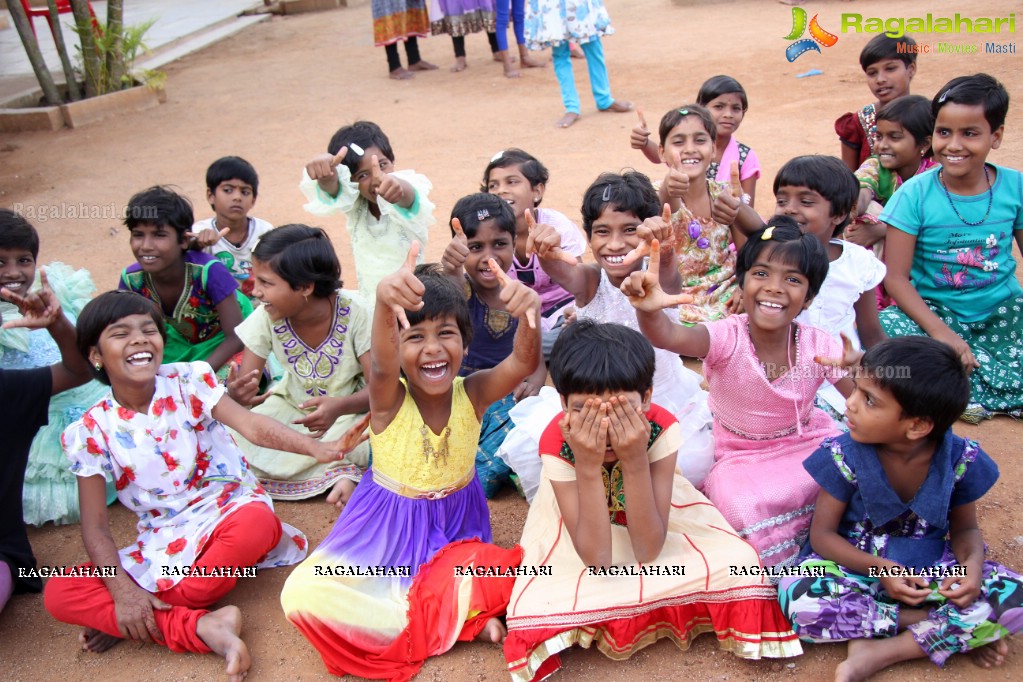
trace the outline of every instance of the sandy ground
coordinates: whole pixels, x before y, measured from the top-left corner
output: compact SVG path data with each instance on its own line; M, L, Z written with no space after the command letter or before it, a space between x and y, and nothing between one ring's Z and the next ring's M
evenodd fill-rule
M115 218L133 192L155 183L175 184L194 200L199 218L210 214L203 201L205 167L219 155L240 154L257 166L262 182L254 214L277 224L318 221L305 214L296 185L305 160L324 150L330 135L341 125L363 117L377 121L390 136L399 168L414 168L432 178L438 221L426 254L438 259L447 240L446 218L456 198L477 189L485 162L502 147L520 145L549 166L552 178L544 203L577 219L582 192L600 171L631 167L661 173L627 145L636 116L595 112L582 63L575 64L583 100L583 118L569 131L552 127L562 110L552 69L528 70L519 81L504 79L481 34L468 38L469 71L453 75L451 42L442 37L421 42L424 57L443 68L402 83L387 80L383 49L372 47L369 2L359 0L346 10L271 20L167 67L169 101L159 108L79 130L0 136L0 205L38 212L62 211L66 218L35 222L42 235L41 263L58 260L89 268L101 289L115 285L118 270L132 261L126 231ZM856 57L870 35L841 34L838 45L789 64L782 55L791 25L790 9L768 0L746 0L679 7L665 0L607 0L618 34L604 41L615 95L644 106L652 126L664 110L692 100L702 80L719 72L733 75L747 88L751 105L738 137L756 150L764 166L756 208L770 214L770 182L779 166L794 154L839 152L831 122L840 114L865 104L869 96ZM152 645L124 643L102 656L79 653L75 628L56 623L44 612L41 596L20 596L0 616L0 654L8 680L219 679L223 663L213 656L175 655ZM756 680L829 679L844 653L843 645L807 647L806 655L786 662L745 662L717 650L712 638L704 636L684 654L665 641L614 665L594 651L571 651L558 678ZM283 617L277 597L289 569L276 569L242 581L225 602L241 607L254 663L249 679L330 679L314 650ZM1023 534L1019 522L1021 466L1018 460L1023 428L1002 417L979 427L956 425L957 433L977 438L1001 466L1001 479L978 506L992 557L1023 569ZM1016 98L1023 92L1018 55L941 55L924 55L912 91L929 96L951 77L984 70L1000 78ZM426 663L420 680L478 680L506 678L501 649L472 642ZM86 559L77 527L47 527L29 533L41 565L70 565ZM337 513L320 501L278 504L279 515L319 542L332 526ZM525 502L508 491L491 503L495 541L506 546L517 541L526 513ZM964 659L950 661L942 680L1018 679L1023 673L1023 651L1014 643L1008 664L999 671L983 672ZM824 28L838 32L840 12L890 17L892 4L872 0L853 3L814 2ZM990 156L995 163L1023 168L1022 109L1016 104L1009 115L1005 144ZM964 16L1005 16L1004 3L959 0L954 9ZM121 547L134 539L132 515L119 506L111 511L116 539ZM921 679L935 672L929 663L919 662L879 674L878 679ZM340 219L320 223L332 234L347 272L353 265ZM905 16L924 15L931 3L899 2L898 11ZM825 75L801 80L793 77L814 67ZM71 217L82 203L98 218ZM973 42L969 35L946 37L955 42ZM917 36L930 43L944 36Z

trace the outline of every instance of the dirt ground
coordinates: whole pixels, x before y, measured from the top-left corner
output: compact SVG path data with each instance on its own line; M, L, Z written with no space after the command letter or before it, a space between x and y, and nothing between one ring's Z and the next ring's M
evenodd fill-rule
M552 178L544 202L578 220L581 194L600 171L634 167L652 174L662 172L628 147L635 115L596 113L580 62L575 64L584 117L568 131L552 127L562 110L552 69L528 69L519 80L504 79L481 34L467 39L470 69L461 74L448 73L454 57L447 37L421 41L423 56L442 68L401 83L387 79L383 50L372 45L369 0L356 0L345 10L269 20L166 68L169 100L162 107L78 130L0 136L0 205L30 212L62 211L66 218L35 222L42 235L41 263L58 260L89 269L101 290L115 285L119 269L132 262L126 231L115 218L133 192L156 183L175 184L195 201L197 218L211 214L203 201L205 167L218 156L237 153L254 163L262 178L255 214L278 225L293 222L320 224L333 236L346 271L353 272L348 242L340 220L320 221L304 213L297 183L305 160L324 150L330 135L341 125L363 117L378 122L391 138L398 168L415 168L433 180L438 222L426 252L438 259L447 240L446 217L456 199L477 189L485 163L501 148L516 145L534 153L550 168ZM867 103L869 95L856 56L871 35L848 33L833 47L788 63L783 53L792 22L790 9L769 0L698 2L686 7L663 0L606 0L618 34L604 41L615 96L644 106L652 127L666 109L692 100L703 79L722 72L736 77L747 89L751 107L737 137L755 149L763 165L756 208L770 214L770 184L778 167L794 154L839 152L831 122L840 114ZM175 655L154 646L127 642L102 655L81 654L76 643L77 629L57 623L44 612L40 595L15 597L0 617L0 657L8 680L213 680L221 677L222 661L213 656ZM802 657L784 661L745 662L717 650L712 637L704 636L685 653L664 641L621 663L611 663L594 650L568 652L559 680L618 679L770 680L831 678L844 646L810 646ZM277 597L290 569L275 569L241 582L225 602L241 607L254 664L249 679L331 680L313 648L284 618ZM977 438L1000 465L1002 478L978 506L992 558L1023 569L1023 532L1020 525L1023 427L1004 417L977 427L957 424L957 433ZM952 76L986 70L1002 80L1015 98L1023 97L1023 75L1017 55L923 55L912 91L930 96ZM507 676L500 648L472 642L426 663L420 680L501 680ZM70 565L86 559L77 527L47 527L29 532L41 565ZM337 513L321 501L277 504L279 514L318 543L331 528ZM526 512L526 503L508 491L491 503L495 541L506 546L517 541ZM841 12L891 17L893 3L859 0L853 4L818 1L807 6L824 28L838 33ZM1013 642L1007 665L989 673L957 658L949 663L942 680L991 680L1023 677L1023 649ZM1013 104L1004 145L990 156L995 163L1023 168L1023 107ZM1005 3L959 0L953 9L965 16L1005 16ZM935 673L930 663L919 662L883 672L877 679L921 680ZM134 539L134 519L119 506L111 514L119 547ZM902 16L924 16L933 3L896 2ZM971 35L917 35L920 42L973 42ZM824 71L820 77L794 78L813 67ZM98 218L70 216L83 205Z

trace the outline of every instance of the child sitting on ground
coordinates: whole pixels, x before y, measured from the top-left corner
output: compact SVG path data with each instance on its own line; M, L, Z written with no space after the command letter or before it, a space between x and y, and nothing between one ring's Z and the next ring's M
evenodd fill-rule
M45 591L45 608L59 621L85 627L80 640L85 650L99 653L123 639L156 641L177 652L217 653L226 659L226 671L231 682L241 682L251 664L248 648L240 638L242 623L237 607L225 606L212 613L205 608L223 598L236 584L244 569L295 564L305 556L306 540L302 533L278 520L270 500L252 474L226 427L233 427L252 442L301 453L325 462L339 459L359 436L346 433L346 440L329 443L308 438L267 417L250 413L230 398L207 362L162 364L165 333L162 315L152 301L132 292L112 291L95 298L83 310L77 322L77 350L92 365L95 378L110 385L110 392L64 432L64 450L78 479L82 514L82 541L91 562L77 567L75 576L50 578ZM119 551L112 536L105 501L104 478L113 476L121 503L138 515L137 540ZM114 568L112 575L98 575L93 569Z
M985 162L988 154L1002 143L1010 96L1001 83L986 73L956 78L940 89L931 104L936 117L932 145L937 168L909 179L886 206L880 219L889 225L886 238L887 275L884 285L896 304L880 312L880 321L888 336L927 334L954 347L970 373L971 402L961 418L976 423L1000 411L1019 418L1023 412L1023 389L1020 344L1023 339L1023 288L1018 281L1012 243L1023 248L1023 173Z
M219 371L236 354L242 350L242 343L235 333L235 327L253 310L250 301L238 291L238 285L228 269L218 260L207 254L189 250L189 233L194 222L191 205L186 198L165 187L155 186L133 195L128 204L124 222L130 231L130 245L137 262L122 270L118 288L138 293L155 302L163 314L167 339L163 355L168 363L203 360Z
M881 34L870 40L860 53L859 62L866 76L868 86L876 102L865 105L860 111L847 113L837 119L834 126L841 143L841 159L851 171L856 171L863 162L876 153L875 147L877 134L876 115L878 110L892 100L909 94L911 81L916 72L917 53L913 49L917 42L911 37L906 35L896 38Z
M33 440L40 428L46 425L51 397L85 383L90 377L87 362L76 350L74 328L63 314L59 302L47 284L45 273L41 271L41 289L29 294L27 284L22 283L20 294L6 288L0 288L0 296L13 302L21 313L21 319L4 321L0 313L0 322L4 331L45 328L59 349L61 360L51 366L19 369L0 368L0 413L5 441L4 454L0 468L0 612L14 593L39 592L42 588L40 577L20 575L21 571L35 570L36 564L23 520L22 489Z
M215 160L206 171L207 200L215 213L215 217L197 221L192 228L197 244L204 252L217 258L227 267L238 282L244 295L252 298L252 251L259 239L274 227L266 221L248 216L257 199L259 179L254 167L244 159L233 155Z
M94 380L54 396L49 401L48 419L32 440L27 466L23 467L24 487L21 494L24 523L40 526L50 521L58 525L78 522L79 514L76 477L67 470L67 463L60 444L61 432L104 395L106 388ZM36 288L40 244L38 232L23 216L9 209L0 209L0 285L16 297L25 297ZM28 369L54 366L61 361L61 348L44 328L29 329L17 323L21 316L17 305L0 300L0 314L11 326L0 329L0 369ZM47 288L56 296L64 313L72 324L80 311L95 292L95 287L87 270L76 270L60 262L46 265ZM116 500L113 482L108 482L108 502Z
M821 487L801 567L821 571L821 577L784 577L779 586L779 600L801 639L812 642L849 641L847 659L836 669L837 680L863 680L897 662L926 657L941 667L953 653L975 651L981 666L1001 665L1008 650L1005 639L1023 628L1018 615L1023 607L1023 577L985 557L985 546L977 521L977 501L993 486L999 468L975 442L953 435L951 427L970 399L970 384L958 355L951 347L927 337L909 337L885 341L866 352L854 374L856 387L848 402L849 433L825 440L803 465Z
M652 346L640 333L620 325L581 320L567 327L554 346L550 369L564 409L550 422L541 439L539 452L543 470L539 490L530 507L522 537L523 566L548 568L550 575L517 578L510 602L505 653L513 681L541 680L561 666L559 652L576 644L596 647L615 660L624 659L662 638L670 638L683 650L702 632L716 632L720 647L744 658L797 656L802 651L776 605L775 592L766 577L742 570L739 577L729 567L760 567L755 550L730 530L723 516L683 476L675 461L682 438L675 417L651 401L655 356Z
M375 123L359 121L336 131L327 147L327 153L316 156L305 167L300 188L308 201L304 208L313 215L322 216L344 213L351 242L359 291L372 311L376 298L376 287L379 281L399 268L413 241L418 241L426 248L428 227L434 223L434 204L428 199L432 185L426 177L411 170L394 170L395 157L388 138Z

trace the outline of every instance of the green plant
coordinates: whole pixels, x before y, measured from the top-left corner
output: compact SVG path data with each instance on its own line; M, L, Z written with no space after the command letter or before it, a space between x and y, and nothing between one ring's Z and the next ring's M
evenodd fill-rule
M88 90L96 95L100 95L133 87L138 80L154 88L161 88L166 76L163 72L149 70L135 71L134 64L140 53L149 50L142 39L155 22L155 18L142 23L129 26L117 25L118 30L111 30L111 26L77 26L75 30L81 39L86 32L93 38L91 46L96 52L88 55L81 45L78 46L78 55Z

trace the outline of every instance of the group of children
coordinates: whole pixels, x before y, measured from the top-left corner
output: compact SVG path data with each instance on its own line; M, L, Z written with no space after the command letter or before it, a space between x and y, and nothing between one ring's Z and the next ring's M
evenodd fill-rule
M696 100L663 115L654 141L641 112L630 143L664 168L659 184L640 172L602 173L583 194L581 232L566 216L541 204L550 176L541 161L521 149L503 150L487 163L481 189L454 204L441 263L422 263L434 209L426 176L394 167L395 154L380 127L364 121L340 129L304 169L301 185L310 214L345 214L360 290L344 290L335 249L323 230L296 223L275 228L250 216L259 186L255 170L237 156L219 159L206 174L211 220L196 222L187 199L161 186L131 198L125 218L135 259L114 290L86 302L63 296L56 274L82 277L58 266L35 275L39 236L20 215L0 210L0 294L12 304L4 313L3 396L15 443L1 482L0 598L41 587L17 572L35 565L22 521L80 520L88 562L46 584L45 606L58 620L83 626L82 647L98 653L121 639L154 640L176 650L224 655L230 680L240 680L251 664L237 608L206 609L230 591L244 567L296 565L280 596L285 615L316 648L330 673L407 680L431 657L469 638L502 643L513 679L541 679L560 667L559 652L579 643L619 660L664 637L684 649L702 632L715 632L721 648L750 659L797 655L802 641L851 641L837 679L862 679L897 661L977 650L981 665L1002 663L1006 637L1020 629L1021 576L987 559L974 504L997 480L998 468L977 444L951 433L955 420L1023 409L1017 345L1023 325L1011 240L1023 246L1023 177L985 160L1002 139L1009 94L987 74L953 79L929 103L908 93L916 56L897 47L913 39L879 36L864 49L863 66L878 102L839 124L847 162L869 150L856 172L832 156L799 156L784 164L774 180L775 215L765 222L752 208L759 168L756 154L733 137L749 105L741 84L723 75L706 81ZM325 540L309 554L304 534L277 519L272 502L326 493L342 512ZM531 501L520 546L493 545L487 500L512 477ZM137 541L118 550L105 509L114 496L139 516ZM64 494L46 497L60 513L34 517L32 487L48 480ZM701 358L706 389L679 357ZM871 251L884 238L883 262Z

